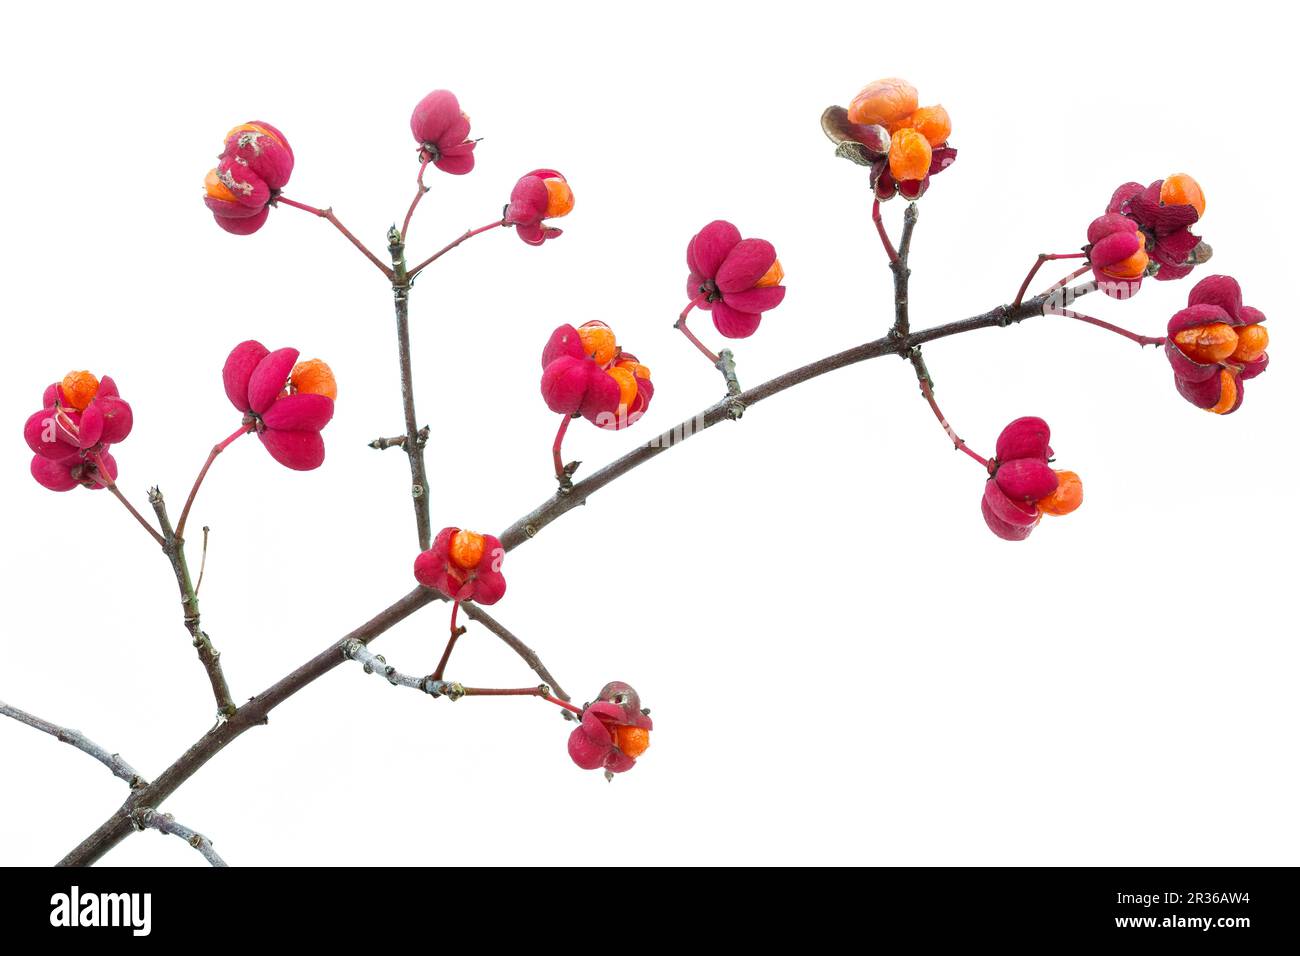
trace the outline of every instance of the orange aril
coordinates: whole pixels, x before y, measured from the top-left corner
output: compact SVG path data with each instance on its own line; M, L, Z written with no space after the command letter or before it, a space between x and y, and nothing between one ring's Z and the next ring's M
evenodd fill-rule
M621 725L615 729L615 742L619 750L629 757L635 759L645 752L649 746L649 730L637 727Z
M209 197L222 201L237 202L236 198L220 179L216 169L212 169L205 176L204 185L206 193Z
M923 134L913 128L904 128L892 137L889 155L889 163L890 171L894 178L900 182L924 179L929 173L932 155L931 146Z
M1252 362L1265 352L1268 346L1269 338L1267 330L1261 325L1255 324L1237 329L1238 342L1236 348L1231 355L1232 360L1243 362Z
M907 125L915 129L923 135L932 147L936 147L945 142L950 136L952 127L949 115L942 105L921 108L916 110L907 121Z
M1149 257L1145 250L1146 234L1139 231L1137 234L1139 242L1139 249L1134 253L1125 259L1107 266L1103 270L1106 274L1119 278L1132 279L1143 275L1149 263Z
M554 178L542 180L549 196L544 218L554 218L566 216L573 208L575 201L572 191L565 180Z
M237 126L231 129L224 138L226 140L237 133L252 132L267 136L278 144L284 146L283 141L277 136L269 130L262 126L251 123L245 123Z
M648 380L651 378L651 373L648 367L637 362L626 360L616 363L616 367L628 370L638 378Z
M773 263L763 275L755 284L756 287L769 287L778 285L783 281L785 274L779 259L775 259Z
M460 530L453 536L449 550L449 556L452 562L463 570L469 571L477 567L483 558L486 544L484 536L465 530Z
M1170 176L1163 182L1160 192L1160 201L1167 205L1192 205L1196 210L1199 218L1204 215L1206 204L1204 193L1195 179L1186 173L1177 173Z
M1076 472L1065 470L1055 471L1058 479L1058 486L1053 493L1037 501L1037 505L1041 512L1056 516L1068 514L1078 508L1082 501L1083 495L1082 483Z
M61 382L64 404L79 411L84 411L94 398L99 386L99 381L90 371L70 371Z
M1221 396L1218 402L1208 410L1217 414L1225 414L1235 406L1238 395L1238 388L1236 378L1226 369L1220 369L1221 383Z
M323 360L312 359L297 363L290 374L290 382L294 391L324 395L332 400L337 399L337 388L336 381L331 369Z
M918 108L917 90L901 78L886 78L873 82L860 91L851 102L847 112L849 121L855 124L888 126L911 115Z
M620 393L620 405L625 407L630 406L637 396L638 388L634 372L626 368L616 366L606 371L618 384Z
M1175 344L1192 360L1206 364L1215 363L1231 357L1238 346L1239 338L1235 330L1227 323L1213 323L1208 325L1190 328L1177 332L1174 336Z
M617 352L617 345L614 333L604 322L594 321L583 325L578 330L584 353L593 357L598 364L604 365L611 361Z

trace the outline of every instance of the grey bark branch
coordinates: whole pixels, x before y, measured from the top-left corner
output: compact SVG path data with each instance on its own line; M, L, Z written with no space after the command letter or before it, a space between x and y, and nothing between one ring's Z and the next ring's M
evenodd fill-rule
M148 782L129 764L117 754L109 752L76 730L57 725L0 701L0 714L47 734L87 754L108 768L115 776L124 781L133 789L146 786Z
M200 853L212 867L227 867L228 865L216 852L210 839L195 831L177 822L170 814L160 813L151 808L140 808L133 813L132 818L139 829L153 829L165 834L175 836L183 840Z

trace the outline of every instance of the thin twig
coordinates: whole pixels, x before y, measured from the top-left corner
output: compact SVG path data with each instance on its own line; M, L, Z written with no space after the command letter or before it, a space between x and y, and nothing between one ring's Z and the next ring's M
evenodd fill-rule
M116 753L111 754L76 730L59 726L29 713L0 701L0 714L47 734L89 755L109 769L115 776L124 781L133 789L146 786L149 782Z
M132 819L139 828L156 830L164 834L175 836L183 840L200 853L212 867L227 867L226 863L216 852L210 839L195 831L177 822L170 814L160 813L153 809L145 807L136 810L132 815Z
M879 198L873 198L872 219L875 225L881 242L891 265L896 261L898 255L885 229L882 218Z
M206 525L202 528L203 534L203 543L202 547L200 571L195 586L195 594L198 595L202 585L206 566L206 559L208 551L209 536L210 528Z
M904 226L897 254L891 259L890 266L894 276L895 296L895 319L892 329L892 334L899 337L908 335L910 331L908 282L910 277L910 268L909 264L910 248L916 223L919 217L919 211L916 203L909 203L904 214Z
M417 206L429 188L423 184L423 176L431 160L427 158L422 160L417 176L417 190L406 215L401 228L401 235L404 242L409 241L409 227Z
M409 269L409 276L413 280L429 265L470 238L497 228L508 226L507 222L500 220L478 228L468 230L456 239L446 245L414 267Z
M283 204L306 211L327 220L333 225L389 279L393 278L392 271L341 223L331 208L322 209L292 200L280 195L274 202Z
M1022 283L1012 304L1014 308L1020 304L1032 280L1045 262L1062 259L1083 258L1086 254L1081 253L1057 254L1050 254L1040 253ZM1084 271L1088 271L1086 267L1074 276L1080 275Z

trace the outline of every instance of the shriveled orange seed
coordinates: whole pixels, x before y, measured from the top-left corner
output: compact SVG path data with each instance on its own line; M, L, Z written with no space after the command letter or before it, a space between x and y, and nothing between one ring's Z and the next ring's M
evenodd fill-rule
M1163 204L1172 205L1192 205L1196 210L1199 218L1204 215L1206 204L1204 193L1195 179L1186 173L1177 173L1170 176L1163 182L1160 192L1160 200Z
M612 330L602 322L595 321L584 324L578 330L584 353L593 357L598 364L604 365L612 360L617 351L617 345L615 336Z
M205 191L208 196L218 200L230 202L237 202L236 196L221 182L216 169L212 169L206 174L204 182Z
M95 397L99 386L99 381L91 372L83 370L70 372L63 378L61 385L65 404L79 411L83 411Z
M620 391L620 405L625 406L630 406L637 396L638 390L635 373L627 368L616 366L606 371L617 383Z
M924 179L928 175L932 156L931 146L924 136L916 129L907 128L899 130L891 139L889 158L890 171L894 178L900 182Z
M572 191L566 181L555 178L549 178L542 181L549 197L544 218L556 218L565 216L573 209L575 201Z
M460 530L453 536L449 550L451 561L460 568L467 571L472 570L478 566L483 557L486 544L484 536L465 530Z
M910 115L916 110L918 103L917 91L912 85L899 78L885 78L870 83L855 96L848 109L848 118L851 123L862 125L889 125Z
M779 259L776 259L771 266L755 284L756 287L770 287L778 285L783 281L785 274Z
M337 387L335 378L328 364L319 359L312 359L296 363L290 375L290 382L295 392L321 394L333 400L337 400Z
M1221 385L1221 396L1218 402L1208 410L1217 414L1224 414L1232 410L1236 403L1238 395L1238 388L1237 381L1234 375L1226 369L1220 369Z
M615 729L615 743L619 750L629 757L635 759L645 752L649 746L649 731L643 728L621 725Z
M1037 505L1042 513L1057 516L1068 514L1078 508L1082 501L1083 495L1082 483L1076 472L1065 470L1059 470L1055 472L1058 478L1058 488L1051 494L1037 501Z
M1252 362L1267 350L1269 340L1268 331L1261 325L1255 324L1236 329L1238 341L1236 348L1231 356L1232 360L1243 362Z
M922 134L932 147L936 147L947 141L952 131L950 116L942 105L918 108L908 120L907 124Z
M1184 329L1174 334L1175 344L1191 359L1206 364L1219 362L1232 356L1238 345L1239 338L1233 327L1225 323L1214 323L1207 325Z

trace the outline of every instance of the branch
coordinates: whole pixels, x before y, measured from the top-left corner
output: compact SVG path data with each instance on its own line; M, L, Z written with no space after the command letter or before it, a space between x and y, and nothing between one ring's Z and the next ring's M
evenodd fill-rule
M340 652L341 643L337 641L253 699L198 740L155 781L135 792L124 806L60 861L60 866L87 865L95 862L133 831L130 813L141 807L157 807L214 756L249 729L266 722L269 711L347 659ZM737 396L748 407L789 388L835 370L935 340L983 328L1004 327L1042 314L1049 297L1040 295L1014 308L1004 305L973 317L898 337L887 336L826 357L776 377ZM571 494L553 497L509 526L500 536L504 548L509 551L536 535L541 529L580 504L597 491L682 440L730 418L729 399L724 399L670 430L620 457L573 487ZM418 609L442 597L430 589L419 587L341 640L354 639L367 644ZM1076 297L1091 290L1083 287L1072 291ZM487 616L479 612L478 619L487 626Z
M227 867L226 863L216 852L210 839L183 825L176 822L170 814L161 814L151 808L142 808L132 813L132 819L139 829L154 829L164 834L173 835L182 839L195 849L214 867Z
M910 276L909 259L911 243L915 226L919 216L919 211L915 203L910 203L906 209L904 215L904 226L897 254L891 259L890 268L894 275L895 297L895 320L892 331L895 336L906 336L910 330L908 306L908 281Z
M466 697L535 696L560 706L568 713L582 713L582 709L564 700L559 700L551 695L552 688L546 684L522 688L488 688L466 687L455 681L436 680L431 677L414 677L400 672L388 663L384 657L375 654L358 641L344 641L340 648L344 657L361 663L366 673L376 674L386 680L390 685L410 688L435 698L444 697L453 702Z
M506 528L499 536L507 552L537 535L542 529L567 512L583 504L593 494L632 470L692 436L730 419L731 403L739 399L746 409L785 390L830 372L885 355L907 353L914 347L936 340L984 328L1005 327L1042 314L1050 296L1042 295L1026 301L1016 308L1003 305L979 315L901 336L889 335L807 364L712 405L617 459L574 485L568 494L550 498ZM1071 291L1076 297L1089 291L1084 286Z
M289 199L282 195L273 200L273 204L283 204L306 211L327 220L373 264L391 281L394 273L341 223L331 208L321 209Z
M149 500L159 521L164 537L163 551L171 563L180 592L185 626L191 637L199 658L208 676L220 718L225 718L235 714L236 708L220 662L220 653L216 650L207 634L202 630L197 592L192 583L185 554L184 544L172 527L161 491L156 487L149 491Z
M83 866L93 863L136 830L131 815L141 808L156 808L214 756L249 729L266 724L271 710L346 660L339 651L341 642L356 640L366 644L439 596L428 588L417 587L373 618L323 650L314 657L243 705L227 720L216 725L197 741L153 782L134 791L121 808L60 861L59 866Z
M409 296L411 279L407 271L405 259L405 245L399 232L394 228L389 231L389 251L395 269L391 272L399 355L400 383L406 432L402 446L408 457L411 475L410 493L414 506L420 550L428 550L432 540L428 483L424 454L426 431L419 428L416 418L409 325ZM372 447L384 447L372 443Z
M61 727L0 701L0 714L54 737L61 742L68 744L92 757L110 770L115 776L124 781L133 789L147 786L147 782L141 775L117 754L111 754L76 730Z

